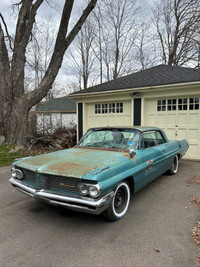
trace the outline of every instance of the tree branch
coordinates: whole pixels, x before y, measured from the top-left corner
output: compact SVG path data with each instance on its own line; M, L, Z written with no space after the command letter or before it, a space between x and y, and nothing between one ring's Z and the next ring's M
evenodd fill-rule
M0 12L0 18L1 18L4 25L8 40L9 40L9 46L11 50L12 51L13 51L12 42L12 38L9 33L8 30L7 26L2 14Z
M91 0L88 5L83 12L82 15L71 31L67 37L65 41L65 46L67 50L68 47L71 43L77 34L80 30L81 28L88 16L95 6L97 2L97 0Z
M28 94L27 97L29 108L38 103L42 98L46 96L47 93L51 87L54 81L61 66L64 54L67 49L77 34L80 30L83 24L94 7L95 7L97 0L91 0L83 12L80 18L73 28L66 39L67 28L68 29L69 20L73 6L74 0L66 0L64 6L62 15L59 29L54 50L49 66L43 79L37 88L33 91Z

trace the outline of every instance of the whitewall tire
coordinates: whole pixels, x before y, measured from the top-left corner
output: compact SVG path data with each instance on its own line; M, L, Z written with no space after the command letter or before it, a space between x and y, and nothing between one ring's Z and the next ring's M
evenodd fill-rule
M119 183L117 187L116 186L115 194L112 199L108 208L104 213L109 220L114 221L118 220L125 216L127 212L129 206L130 200L130 188L127 182L126 181L122 181L124 182Z
M172 162L171 167L169 170L169 173L172 175L176 174L178 171L179 164L178 157L179 156L175 155Z

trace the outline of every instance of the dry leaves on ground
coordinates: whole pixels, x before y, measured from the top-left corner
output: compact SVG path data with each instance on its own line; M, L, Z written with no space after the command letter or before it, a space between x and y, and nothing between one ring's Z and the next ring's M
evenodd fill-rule
M198 255L196 257L196 265L199 266L200 266L200 217L199 220L196 224L196 225L191 232L192 232L193 239L195 244L197 247L198 251ZM197 208L199 211L200 213L200 196L199 196L192 198L191 202L193 206ZM188 182L186 183L191 184L199 184L200 186L200 176L194 176L186 181Z
M200 184L200 176L196 175L197 176L194 176L186 181L188 182L186 183L191 184Z

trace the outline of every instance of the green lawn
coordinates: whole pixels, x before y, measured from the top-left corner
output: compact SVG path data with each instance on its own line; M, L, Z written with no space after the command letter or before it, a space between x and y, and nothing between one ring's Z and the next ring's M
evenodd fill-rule
M0 167L8 166L12 164L13 160L17 158L20 158L28 156L33 155L33 152L29 152L25 150L20 150L16 152L14 152L15 146L11 145L0 145Z

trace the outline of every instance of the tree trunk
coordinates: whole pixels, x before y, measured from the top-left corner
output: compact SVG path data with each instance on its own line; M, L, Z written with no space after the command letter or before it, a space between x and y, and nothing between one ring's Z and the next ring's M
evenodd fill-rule
M6 143L14 144L15 143L20 146L24 144L24 137L26 133L28 115L31 108L43 99L51 88L54 81L61 66L65 52L81 28L90 13L96 5L97 0L90 0L90 1L77 22L70 32L68 34L68 28L74 1L75 0L65 0L59 28L56 39L55 46L49 65L43 78L39 85L32 91L27 93L24 92L24 71L26 58L25 54L29 40L30 42L33 25L35 21L35 17L38 9L44 0L29 0L19 2L20 9L16 29L16 33L14 43L14 47L10 62L9 58L4 33L0 23L0 113L0 133L3 132ZM0 13L0 18L5 26L4 19ZM6 28L6 36L10 38Z
M26 133L27 121L29 110L27 107L26 99L24 98L19 98L15 100L14 100L11 107L10 111L11 112L6 114L5 119L7 122L4 133L5 133L5 142L11 144L15 143L18 145L23 145L24 143L24 137Z

